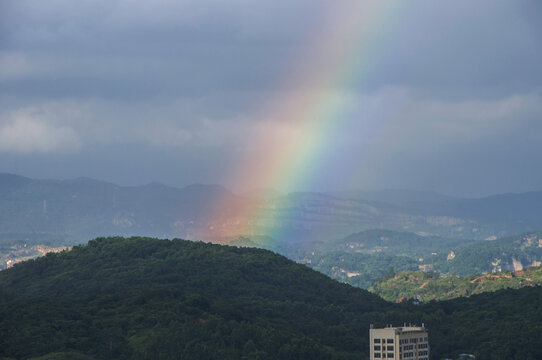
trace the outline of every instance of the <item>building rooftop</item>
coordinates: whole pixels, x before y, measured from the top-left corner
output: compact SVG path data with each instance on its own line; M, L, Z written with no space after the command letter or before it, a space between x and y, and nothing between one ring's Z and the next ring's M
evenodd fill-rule
M395 327L391 325L389 325L383 328L373 328L372 324L370 329L377 330L395 330L401 332L427 331L423 323L421 326L410 325L412 324L406 325L405 323L405 325L397 327Z

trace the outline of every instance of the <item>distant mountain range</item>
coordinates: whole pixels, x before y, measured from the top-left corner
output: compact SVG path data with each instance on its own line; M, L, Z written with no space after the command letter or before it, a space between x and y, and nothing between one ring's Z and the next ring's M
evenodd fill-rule
M542 228L542 215L539 209L542 202L542 192L498 195L479 199L459 199L428 192L395 190L367 192L348 192L331 194L317 193L294 193L282 195L266 190L237 195L217 185L193 185L183 188L176 188L158 184L131 187L117 185L87 178L68 180L37 180L10 174L0 174L0 243L19 241L65 245L84 242L96 236L107 235L139 235L165 237L177 237L226 243L241 236L271 236L280 232L281 238L274 241L287 243L339 239L353 233L374 228L413 232L426 236L431 235L450 238L479 239L494 238ZM216 213L218 202L230 204L232 208L243 207L253 210L247 213L266 213L254 223L253 219L240 218L226 211L217 218ZM262 204L261 197L271 195L273 199ZM246 235L247 223L251 221L251 233ZM267 211L260 211L263 205Z
M350 191L331 193L331 194L340 198L382 202L400 206L411 206L417 204L430 204L439 203L452 200L457 200L458 198L429 191L392 189L386 189L382 190Z

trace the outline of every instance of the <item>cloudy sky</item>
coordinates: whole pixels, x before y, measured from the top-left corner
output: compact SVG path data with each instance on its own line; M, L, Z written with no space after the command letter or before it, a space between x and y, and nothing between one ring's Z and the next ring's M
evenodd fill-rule
M393 188L425 189L461 196L481 196L496 193L542 190L542 5L537 1L395 1L263 0L77 0L0 0L0 171L40 178L70 178L86 176L132 186L154 181L176 186L198 183L218 183L238 192L258 187L274 187L281 191Z

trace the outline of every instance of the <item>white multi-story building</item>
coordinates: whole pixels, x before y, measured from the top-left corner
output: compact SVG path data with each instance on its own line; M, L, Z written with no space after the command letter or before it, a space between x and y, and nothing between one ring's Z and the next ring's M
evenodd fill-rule
M399 360L429 360L429 353L428 332L422 323L422 326L412 326L392 327L392 326L376 329L371 326L370 333L370 360L390 359Z

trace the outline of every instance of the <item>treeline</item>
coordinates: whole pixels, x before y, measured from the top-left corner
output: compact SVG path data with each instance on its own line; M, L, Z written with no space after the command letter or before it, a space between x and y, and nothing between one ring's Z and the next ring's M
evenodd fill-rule
M321 274L269 251L215 245L177 240L170 241L142 238L100 238L66 252L47 256L17 265L12 269L0 273L0 356L21 359L44 356L55 359L69 358L102 359L367 359L369 354L368 333L369 325L381 326L406 322L425 323L429 330L434 358L449 357L465 352L475 353L478 359L541 359L542 355L539 339L542 328L542 292L540 288L522 289L421 306L388 303L368 292L332 280Z
M350 285L367 289L374 285L391 270L395 271L418 270L418 260L407 256L402 256L382 254L369 254L338 251L328 251L330 252L316 253L309 257L310 263L306 264L312 268L329 276L334 279L350 284Z

